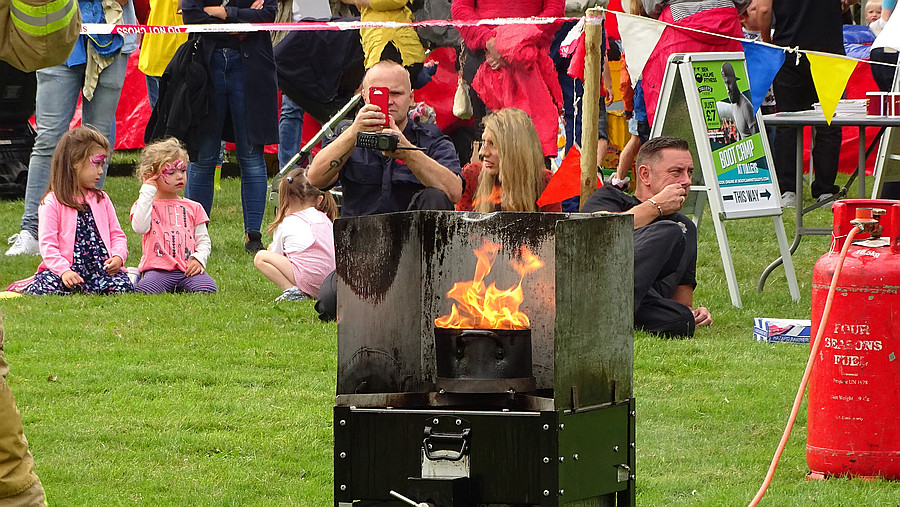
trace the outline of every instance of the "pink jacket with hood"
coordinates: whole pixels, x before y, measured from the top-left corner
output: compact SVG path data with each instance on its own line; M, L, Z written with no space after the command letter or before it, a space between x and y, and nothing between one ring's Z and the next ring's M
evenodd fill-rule
M43 260L38 269L38 273L48 269L58 276L71 269L74 257L74 245L78 210L62 204L57 200L54 193L50 192L44 198L39 207L39 246ZM110 256L119 256L124 262L127 258L127 237L121 228L112 204L107 194L101 190L99 200L95 192L89 192L83 201L90 206L99 233Z

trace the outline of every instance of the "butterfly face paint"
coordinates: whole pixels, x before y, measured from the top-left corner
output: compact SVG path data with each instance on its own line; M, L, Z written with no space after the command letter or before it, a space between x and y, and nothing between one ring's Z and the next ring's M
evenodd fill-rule
M102 167L106 162L107 158L108 158L106 154L99 153L95 155L90 158L90 162L93 167L98 168Z
M185 186L187 165L184 161L179 159L164 165L160 172L160 182L162 185L160 188L172 193L177 193Z
M176 173L176 171L186 175L186 164L180 159L170 163L166 163L161 172L165 175L172 175Z

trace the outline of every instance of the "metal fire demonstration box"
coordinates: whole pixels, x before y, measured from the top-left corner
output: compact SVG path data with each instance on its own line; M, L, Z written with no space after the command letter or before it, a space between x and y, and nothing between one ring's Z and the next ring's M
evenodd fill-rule
M496 505L635 505L635 422L633 390L633 233L631 216L608 214L407 212L337 220L335 226L338 287L338 362L334 433L335 505L409 505L409 500L437 506ZM475 330L472 338L441 332L438 340L456 340L436 348L435 319L449 313L452 302L446 294L456 282L472 280L476 269L475 251L487 241L497 245L496 259L484 281L502 290L522 285L521 311L529 318L531 356L504 347L523 345L517 335L500 339L489 331ZM475 380L438 378L438 364L462 358L466 347L512 373L515 379ZM522 277L510 264L523 256L522 245L544 262L544 266ZM532 365L510 365L505 362L524 357ZM463 375L473 369L467 362ZM534 380L522 381L531 372Z

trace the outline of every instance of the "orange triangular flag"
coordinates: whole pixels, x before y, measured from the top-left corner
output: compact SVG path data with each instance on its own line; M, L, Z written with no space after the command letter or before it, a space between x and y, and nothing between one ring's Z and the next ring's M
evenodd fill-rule
M838 103L846 87L848 81L856 66L856 61L843 58L807 53L806 55L810 63L810 70L826 122L830 125Z
M581 189L581 155L579 150L574 145L569 151L559 167L548 183L544 191L541 195L536 204L540 207L550 204L560 202L574 196L580 195ZM597 187L603 186L598 177Z

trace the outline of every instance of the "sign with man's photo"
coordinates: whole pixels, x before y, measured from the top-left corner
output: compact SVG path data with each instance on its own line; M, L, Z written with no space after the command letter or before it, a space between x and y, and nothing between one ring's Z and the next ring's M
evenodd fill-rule
M781 217L783 212L770 149L761 114L754 112L750 97L750 86L743 53L714 53L677 53L670 56L662 83L657 113L651 131L651 138L663 135L675 135L688 140L695 164L699 161L701 178L695 177L691 190L694 207L686 212L694 215L696 224L703 213L703 206L708 202L717 237L733 306L741 307L741 300L724 223L728 220L771 216L791 296L794 301L799 301L800 297L789 246Z
M743 60L723 60L719 61L692 61L692 69L715 168L724 211L728 212L745 211L771 207L777 200L772 171L767 160L765 146L749 95L749 85Z

